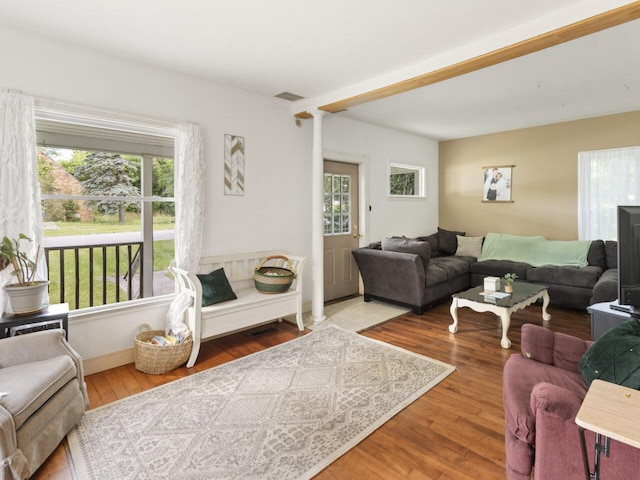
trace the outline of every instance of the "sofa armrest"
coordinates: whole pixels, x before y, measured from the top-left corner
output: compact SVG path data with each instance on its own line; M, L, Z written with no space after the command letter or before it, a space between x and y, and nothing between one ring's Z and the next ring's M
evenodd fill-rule
M416 254L377 250L366 248L360 248L352 251L363 280L365 294L393 300L406 304L418 306L422 305L426 285L424 264L421 258Z

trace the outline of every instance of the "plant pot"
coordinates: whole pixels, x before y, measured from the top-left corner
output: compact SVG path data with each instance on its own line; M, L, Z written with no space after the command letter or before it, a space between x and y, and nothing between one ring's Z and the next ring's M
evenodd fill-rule
M505 293L511 293L513 292L513 288L512 284L505 284L504 291L505 289Z
M37 312L44 309L48 306L48 287L49 281L39 281L32 285L23 286L16 284L5 285L3 288L9 298L11 308L14 314L25 314Z

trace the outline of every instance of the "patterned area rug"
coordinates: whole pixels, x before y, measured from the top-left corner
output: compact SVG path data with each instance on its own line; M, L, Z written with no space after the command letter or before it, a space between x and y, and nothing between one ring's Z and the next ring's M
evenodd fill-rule
M77 475L80 480L203 479L283 480L311 478L455 370L452 366L333 326L329 326L288 342L87 412L68 438Z

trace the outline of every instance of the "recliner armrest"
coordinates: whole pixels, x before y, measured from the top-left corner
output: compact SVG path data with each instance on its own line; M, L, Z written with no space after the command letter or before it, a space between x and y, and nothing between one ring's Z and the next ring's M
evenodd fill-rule
M531 392L530 405L532 410L537 420L539 414L550 414L564 420L573 420L579 410L583 400L577 396L574 392L560 386L544 382L536 384Z

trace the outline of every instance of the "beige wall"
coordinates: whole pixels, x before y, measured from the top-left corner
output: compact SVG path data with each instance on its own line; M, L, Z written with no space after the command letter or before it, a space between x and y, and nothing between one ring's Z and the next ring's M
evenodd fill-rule
M490 232L530 235L542 235L549 239L577 239L577 173L577 154L581 151L640 145L640 111L621 114L441 142L439 146L439 225L444 228L465 231L470 235L483 235ZM482 203L483 183L483 167L513 165L512 203Z

